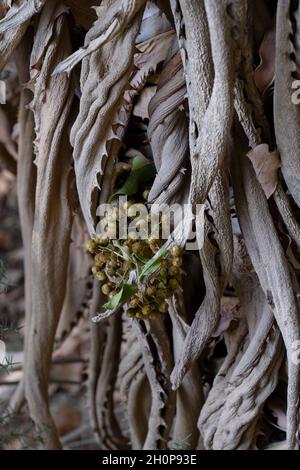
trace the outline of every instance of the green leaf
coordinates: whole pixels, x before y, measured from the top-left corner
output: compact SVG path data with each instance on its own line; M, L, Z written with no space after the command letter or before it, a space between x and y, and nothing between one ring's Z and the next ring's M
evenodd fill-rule
M164 249L158 254L160 255L155 255L146 263L141 272L140 277L146 276L152 274L157 271L158 268L159 270L160 264L162 259L166 257L167 253L168 253L166 249Z
M150 181L154 178L156 173L154 165L146 159L140 156L135 156L132 160L132 167L129 175L122 187L113 194L110 199L111 200L117 196L121 195L125 195L130 196L136 194L138 191L141 183L146 183Z
M120 304L125 302L130 299L137 289L137 286L134 284L124 284L119 292L111 299L105 304L104 305L105 308L111 310L115 309Z

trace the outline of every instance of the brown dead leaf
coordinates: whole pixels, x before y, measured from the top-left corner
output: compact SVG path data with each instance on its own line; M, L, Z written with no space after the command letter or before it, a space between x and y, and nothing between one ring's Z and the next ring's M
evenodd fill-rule
M54 413L53 418L59 435L62 436L66 434L79 427L81 421L80 416L80 412L73 407L66 404L64 404L59 407L59 409Z
M240 307L239 299L235 297L227 297L223 296L221 300L221 315L220 320L215 330L212 335L212 337L219 337L229 328L231 321L238 317L238 311Z
M280 158L279 154L277 150L270 152L268 144L260 144L250 151L247 155L251 161L256 174L256 176L263 189L267 199L273 194L276 188L278 181L278 170L281 166Z
M136 67L142 72L144 76L149 74L149 72L155 72L158 64L164 61L171 46L174 40L175 36L174 29L166 32L159 34L144 42L137 45L138 53L135 54L134 61Z

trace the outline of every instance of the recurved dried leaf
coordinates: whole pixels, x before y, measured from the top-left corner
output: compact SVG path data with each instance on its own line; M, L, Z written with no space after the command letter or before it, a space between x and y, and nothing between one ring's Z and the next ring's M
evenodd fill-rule
M267 198L269 198L274 192L277 186L278 182L278 170L281 166L280 158L279 154L277 150L271 151L270 152L268 144L260 144L250 151L247 155L251 161L256 174L256 176Z
M64 10L59 16L55 15L57 3L48 3L40 19L39 27L43 30L51 17L51 39L41 54L40 73L34 84L34 100L32 105L38 137L36 149L37 180L36 189L36 200L32 240L31 265L32 314L26 352L27 361L24 365L25 390L31 416L42 431L45 447L52 449L61 447L58 438L48 406L48 384L49 368L53 347L54 337L64 300L68 265L72 212L72 206L70 200L70 181L71 151L67 136L68 127L72 116L71 109L73 98L73 91L70 80L65 76L49 78L56 64L69 54L71 49L67 20Z
M155 72L158 64L164 61L171 46L174 40L175 36L174 30L169 30L169 31L159 34L137 45L138 52L135 56L134 62L136 66L139 70L143 71L144 76L149 74L151 72Z
M82 210L90 234L93 235L95 231L95 218L99 186L103 181L101 197L106 201L110 194L110 185L112 170L116 161L116 156L121 144L120 140L123 130L123 126L120 122L119 113L124 103L124 92L128 86L133 69L133 58L135 46L135 39L138 32L142 16L140 11L135 17L130 28L126 29L111 41L85 58L82 65L81 78L81 89L82 93L79 113L71 132L71 142L74 148L74 161L78 192ZM109 16L111 13L106 5L105 10L103 5L102 15L89 32L86 39L86 45L93 38L100 34L107 20L105 13ZM122 16L123 25L125 28L127 20ZM107 174L107 178L101 177Z
M101 15L101 23L95 24L94 33L90 34L84 46L75 52L56 67L53 73L55 74L63 72L69 73L78 62L97 50L108 42L119 37L123 34L130 24L136 17L140 9L142 9L146 2L146 0L135 0L131 2L125 0L113 2L108 10L107 15ZM101 14L101 7L99 7L99 14Z

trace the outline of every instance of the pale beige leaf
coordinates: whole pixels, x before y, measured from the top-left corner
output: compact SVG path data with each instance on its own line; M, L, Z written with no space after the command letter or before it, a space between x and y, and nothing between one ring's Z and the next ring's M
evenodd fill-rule
M266 196L268 198L273 194L277 186L278 182L278 170L281 166L280 158L279 154L277 150L271 151L269 150L269 146L266 144L260 144L250 151L247 155L251 161L256 174L257 179L261 185Z

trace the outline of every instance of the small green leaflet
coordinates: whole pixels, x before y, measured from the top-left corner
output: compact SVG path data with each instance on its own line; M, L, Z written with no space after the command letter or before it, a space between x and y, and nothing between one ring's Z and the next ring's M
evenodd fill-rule
M140 156L135 156L132 160L132 167L129 175L122 187L113 194L110 199L111 200L117 196L121 195L125 195L130 196L137 193L139 189L139 185L142 183L146 183L154 178L156 173L154 165L146 159Z
M153 257L146 263L141 272L140 277L146 276L152 274L158 269L159 269L161 260L166 257L167 253L168 253L166 249L164 249L158 254Z
M105 304L104 303L104 308L111 310L115 309L120 304L125 302L130 299L137 289L137 286L134 284L124 284L120 291L111 299Z

